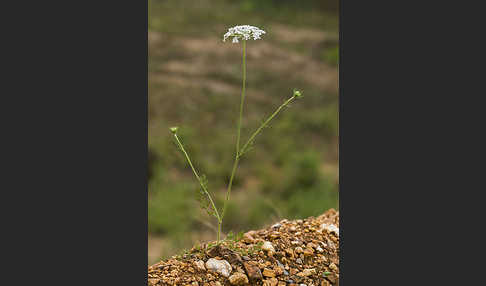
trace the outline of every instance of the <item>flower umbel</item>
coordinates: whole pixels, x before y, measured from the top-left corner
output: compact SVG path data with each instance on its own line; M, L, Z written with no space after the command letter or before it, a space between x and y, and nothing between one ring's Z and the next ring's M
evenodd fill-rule
M241 26L236 26L228 29L228 32L224 34L223 41L226 41L226 39L232 37L232 42L234 43L238 43L241 39L245 40L249 40L253 38L253 40L261 39L261 35L266 34L266 32L262 30L257 27L248 25L239 25Z

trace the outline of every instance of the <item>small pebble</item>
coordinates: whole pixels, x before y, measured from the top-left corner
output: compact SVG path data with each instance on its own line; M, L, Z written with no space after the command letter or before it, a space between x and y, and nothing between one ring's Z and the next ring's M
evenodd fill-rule
M204 261L200 260L198 260L193 263L195 264L197 269L201 271L205 271L206 269L204 263Z
M336 233L339 237L339 228L333 224L321 224L320 229L321 227L321 231L322 229L326 229L327 231Z
M232 285L244 285L248 284L248 277L244 274L237 272L229 277L229 280Z
M276 276L275 271L267 268L264 268L263 272L263 276L270 277L274 277Z
M267 241L265 241L262 246L262 248L261 246L262 250L268 251L275 252L275 250L271 242Z
M329 266L329 268L336 272L339 270L335 263L331 263Z

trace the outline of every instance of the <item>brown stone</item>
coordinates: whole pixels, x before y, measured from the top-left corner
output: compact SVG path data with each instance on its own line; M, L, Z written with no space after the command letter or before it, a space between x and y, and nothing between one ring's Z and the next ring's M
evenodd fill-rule
M240 255L234 252L230 251L223 255L223 256L230 264L234 264L241 263L243 262Z
M300 247L296 247L295 249L295 253L298 254L303 253L303 249Z
M293 250L289 248L290 249L285 249L286 254L290 257L293 258L294 256L294 254Z
M314 269L304 269L303 271L297 274L297 276L304 277L305 277L316 274L316 270Z
M229 280L232 285L245 285L249 283L247 275L237 272L235 273L229 277Z
M334 274L329 274L331 275L326 276L327 279L331 281L331 283L335 284L336 282L337 280L338 282L338 277Z
M330 269L336 272L339 272L339 270L337 266L335 265L337 264L331 263L329 266Z
M247 262L243 262L243 265L247 274L248 274L249 279L253 282L258 281L263 279L262 274L258 266L254 265L251 264Z
M311 242L312 243L308 243L307 246L308 248L312 248L316 249L317 247L317 245Z
M199 271L205 271L206 269L204 263L204 261L200 260L195 261L194 263L196 267Z
M272 278L265 280L263 285L266 286L277 286L278 282L279 281L275 278Z
M248 243L250 244L255 242L255 240L252 236L252 235L247 232L248 233L244 233L242 240L243 242Z
M274 277L276 276L275 271L267 268L264 268L263 273L264 276L269 277Z
M304 250L304 255L308 256L312 256L314 254L314 250L311 248L309 247Z
M209 257L213 257L213 258L220 255L220 246L218 245L216 246L215 246L211 248L207 251L207 253Z

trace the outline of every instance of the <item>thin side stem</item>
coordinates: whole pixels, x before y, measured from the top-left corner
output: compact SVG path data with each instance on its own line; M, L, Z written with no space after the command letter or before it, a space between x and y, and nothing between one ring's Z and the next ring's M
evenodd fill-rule
M254 140L257 135L262 131L264 127L268 125L269 123L282 109L289 104L294 100L296 96L294 95L284 102L268 119L253 133L249 139L242 148L240 153L239 153L238 157L241 157L249 146Z
M222 219L214 203L212 198L209 193L204 184L203 184L201 179L194 167L187 152L184 148L177 134L173 134L180 148L184 154L191 168L201 187L207 196L215 212L218 222L218 229L217 240L219 243L220 237L221 225Z
M229 200L231 192L233 180L236 172L239 160L240 145L241 131L242 119L244 102L246 91L246 40L243 40L243 44L242 67L242 74L243 78L241 98L240 102L239 117L237 125L237 136L236 147L235 158L230 179L227 190L222 213L222 219L224 216L227 208L227 204Z

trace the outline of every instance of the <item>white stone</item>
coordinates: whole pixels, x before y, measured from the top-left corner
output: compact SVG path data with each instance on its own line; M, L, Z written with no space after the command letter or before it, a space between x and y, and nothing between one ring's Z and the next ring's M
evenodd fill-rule
M262 250L275 252L275 250L271 242L267 241L265 241L262 246L262 248L261 246Z
M326 229L327 231L336 233L339 237L339 228L333 224L321 224L320 229L321 227L321 231L322 229Z
M205 265L208 270L211 270L216 272L222 275L227 278L229 277L232 270L232 268L230 264L225 260L218 260L213 258L209 258Z
M275 223L277 224L272 225L272 228L277 229L281 227L281 224L279 223Z

